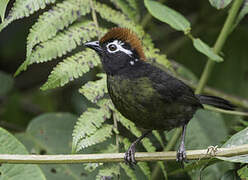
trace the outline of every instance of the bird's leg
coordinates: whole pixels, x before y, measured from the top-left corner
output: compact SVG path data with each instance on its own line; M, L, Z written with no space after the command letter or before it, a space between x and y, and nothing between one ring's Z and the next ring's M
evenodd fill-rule
M146 132L141 136L134 141L125 153L124 159L126 164L129 164L131 166L137 163L135 159L135 155L136 149L135 151L136 147L135 149L136 144L137 144L152 131L150 130Z
M186 155L185 144L184 146L185 139L186 129L187 125L185 125L187 124L183 125L182 137L181 142L179 148L177 152L177 156L176 160L182 164L183 167L183 162L186 161Z

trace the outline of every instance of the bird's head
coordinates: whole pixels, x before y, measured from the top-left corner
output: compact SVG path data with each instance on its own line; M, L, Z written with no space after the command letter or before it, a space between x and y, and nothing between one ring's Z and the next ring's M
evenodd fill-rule
M137 67L139 65L143 62L145 61L145 56L143 50L141 41L139 39L136 34L135 34L130 30L126 28L122 28L116 27L117 28L113 28L108 32L98 41L89 42L85 43L85 46L90 48L96 51L100 57L101 61L102 61L103 67L107 74L115 74L124 69Z

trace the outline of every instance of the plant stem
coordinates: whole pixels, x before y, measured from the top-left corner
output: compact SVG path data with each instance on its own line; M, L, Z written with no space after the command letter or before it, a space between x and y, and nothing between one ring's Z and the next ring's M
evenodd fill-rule
M85 163L94 163L117 162L124 162L124 153L108 153L104 154L95 154L61 155L27 155L5 154L0 154L0 163L19 164L62 164ZM229 157L248 154L248 144L227 148L219 148L215 154L210 154L208 149L196 150L191 150L187 151L187 159L190 160L209 159L214 157L216 158ZM166 152L144 152L136 153L135 156L137 161L167 161L176 159L176 151L170 151Z
M119 153L119 138L120 140L119 136L118 132L119 134L118 130L118 126L117 119L115 115L115 112L113 115L114 127L116 131L116 136L115 134L116 140L115 138L116 142L117 150Z
M204 105L204 108L209 110L221 113L233 115L242 116L248 116L248 113L246 112L235 111L227 110L222 109L213 107L212 106Z
M172 149L175 145L177 141L180 136L181 132L181 128L177 128L173 134L172 138L169 141L166 146L167 147L164 147L163 151L168 151ZM152 173L151 178L153 180L157 179L157 178L159 175L161 171L159 163L158 165L157 163Z
M220 52L227 38L230 33L230 28L231 30L233 23L234 25L234 21L239 9L242 4L243 0L235 0L233 3L227 18L221 31L213 48L213 51L217 54ZM195 92L196 94L200 94L202 91L211 73L215 63L210 59L208 59L208 60L205 67L201 77L199 83Z
M141 22L142 23L140 23L143 28L145 28L148 23L149 23L152 18L152 15L148 12L144 17ZM163 3L167 0L159 0L160 3Z
M93 0L90 0L90 4L92 12L92 17L94 22L97 29L98 35L98 39L100 39L100 35L98 22L95 10Z

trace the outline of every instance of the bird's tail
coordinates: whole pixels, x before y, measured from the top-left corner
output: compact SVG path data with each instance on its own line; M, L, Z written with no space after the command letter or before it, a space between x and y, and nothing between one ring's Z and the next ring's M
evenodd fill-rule
M228 101L219 97L204 95L196 95L202 104L205 104L213 106L219 108L229 110L234 110L235 106L233 105Z

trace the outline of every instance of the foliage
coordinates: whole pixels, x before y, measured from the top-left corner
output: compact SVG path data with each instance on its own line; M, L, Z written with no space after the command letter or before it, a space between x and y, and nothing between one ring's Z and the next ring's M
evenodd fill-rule
M2 22L4 20L6 8L8 3L9 3L9 0L2 0L0 3L0 15Z
M168 70L174 71L172 65L164 54L159 54L160 50L153 45L152 38L145 32L150 29L151 35L159 26L148 21L150 27L144 30L145 25L141 26L146 7L153 17L170 25L172 29L183 32L185 37L191 40L194 48L199 52L216 62L223 61L222 55L216 54L210 46L203 41L209 42L207 38L197 38L193 37L195 27L189 18L166 5L152 0L144 0L144 3L133 0L112 0L108 1L82 0L16 0L5 19L5 11L8 1L0 2L0 13L2 20L0 31L15 20L27 17L37 11L42 10L37 20L31 27L27 38L26 53L26 58L14 75L26 70L31 65L56 60L61 60L53 69L41 89L46 90L64 86L69 83L83 77L87 77L89 73L93 73L93 78L88 79L86 83L79 89L80 94L92 103L80 116L77 120L74 115L61 113L45 114L34 119L29 125L25 133L16 135L28 148L30 152L51 154L58 153L70 153L71 147L73 152L87 153L98 152L112 153L126 150L130 144L132 138L122 136L121 127L132 134L132 136L139 137L142 133L132 122L121 115L114 107L107 94L106 75L98 71L101 64L98 56L91 50L86 50L82 48L83 43L101 37L109 27L116 26L126 27L136 32L143 43L145 54L149 62L163 66ZM89 173L86 179L94 178L99 179L103 177L118 177L120 174L131 179L150 179L153 171L151 164L146 162L139 162L136 171L132 171L128 166L122 163L118 166L114 164L87 164L82 171L81 165L44 165L40 166L48 179L79 179ZM188 149L205 148L212 143L221 144L227 135L227 129L222 116L217 113L212 113L204 110L197 113L190 124L186 144ZM150 153L164 146L163 137L155 130L151 139L145 138L142 142L143 148ZM218 178L231 167L215 164L203 171L204 176L208 179ZM6 95L14 81L1 72L0 77L1 82L0 95ZM244 4L233 25L233 29L229 30L229 34L237 26L247 13L247 3ZM226 8L232 1L210 0L210 4L218 9ZM167 172L172 167L177 171L177 166L160 162L156 164L162 169L164 178L168 178ZM190 164L185 171L193 178L197 178L198 174ZM187 69L183 73L192 80L198 82L193 73ZM223 146L234 138L241 139L245 138L242 134L246 130L242 130L238 137L234 136L228 141ZM183 67L179 66L175 72L181 75ZM219 130L211 127L223 127ZM208 167L208 162L201 165ZM97 19L92 18L96 12ZM71 143L70 137L71 133L73 138ZM246 173L241 173L244 178ZM226 161L234 161L227 158ZM247 162L242 160L237 162Z
M73 130L73 126L77 119L77 117L69 113L45 113L33 119L27 128L25 132L16 134L17 138L26 146L28 150L34 154L69 154L71 151L71 135ZM97 172L93 172L88 176L88 171L83 168L81 164L68 164L64 165L54 164L49 165L39 165L45 175L47 180L69 180L67 179L75 180L83 178L84 179L89 180L93 179ZM86 151L80 153L87 153L87 149Z
M222 9L229 5L232 1L233 0L223 0L225 1L219 0L209 0L210 4L214 7L218 9Z
M243 129L245 130L240 131L232 136L229 140L222 145L222 147L227 147L225 148L232 147L240 145L244 145L248 143L247 132L248 134L248 128ZM233 162L247 163L248 161L248 157L245 153L244 155L228 157L222 157L218 158L220 159Z
M40 168L36 165L32 165L14 164L1 164L0 170L1 174L1 179L6 180L11 179L15 180L20 179L27 179L40 180L44 180L46 179ZM28 152L24 146L11 134L4 129L0 127L0 144L1 142L0 149L0 153L3 154L28 154Z
M145 4L150 13L156 18L168 24L173 28L176 30L185 32L183 33L187 35L188 35L190 39L192 39L194 47L200 52L204 54L210 58L211 59L218 62L223 61L223 59L214 52L213 51L210 47L201 40L199 38L195 38L190 34L191 30L191 26L189 21L180 14L172 9L166 6L161 4L161 3L150 0L145 0Z
M242 167L242 168L238 170L238 174L240 177L241 178L246 180L248 177L248 167L246 166Z
M11 76L1 71L0 72L0 80L1 82L0 95L4 95L6 94L10 91L13 86L14 81L13 80Z

